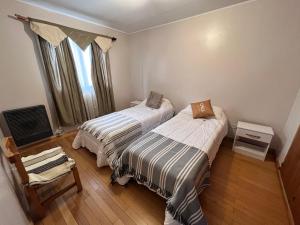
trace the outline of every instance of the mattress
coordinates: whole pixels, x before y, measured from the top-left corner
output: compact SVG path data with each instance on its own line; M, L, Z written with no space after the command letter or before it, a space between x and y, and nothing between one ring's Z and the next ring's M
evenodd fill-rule
M136 106L126 109L119 111L118 113L136 120L140 122L142 127L142 134L144 134L151 130L155 128L159 125L170 119L174 114L174 109L171 103L168 99L164 98L161 107L158 109L153 109L146 106L146 100ZM91 152L97 155L97 166L100 167L108 165L106 153L105 155L104 151L104 147L103 142L99 140L90 133L83 130L79 130L71 146L75 149L82 147L86 148Z

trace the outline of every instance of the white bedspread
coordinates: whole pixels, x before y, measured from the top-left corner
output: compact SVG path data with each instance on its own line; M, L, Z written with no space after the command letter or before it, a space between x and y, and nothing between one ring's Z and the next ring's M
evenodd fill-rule
M216 118L204 119L193 119L192 114L191 107L190 105L178 113L175 117L153 130L155 132L179 142L195 147L204 151L208 154L210 164L212 163L216 155L220 145L223 139L226 135L228 131L227 119L224 113L221 108L213 106L213 108Z
M129 116L141 122L142 124L143 134L144 134L153 129L162 123L173 117L174 111L174 109L172 105L168 99L163 99L162 105L159 109L155 109L147 107L145 104L146 104L146 100L145 100L140 104L134 107L129 108L121 111L118 112L120 113Z
M160 108L158 109L154 109L150 108L145 105L146 100L136 106L122 110L117 113L120 113L129 116L139 121L142 125L143 134L144 134L151 130L155 128L159 125L172 118L174 113L174 109L170 101L164 98ZM104 154L102 142L98 140L88 132L81 130L79 130L73 142L72 147L75 149L82 147L86 148L97 155L97 166L100 167L108 165L106 159L106 155Z

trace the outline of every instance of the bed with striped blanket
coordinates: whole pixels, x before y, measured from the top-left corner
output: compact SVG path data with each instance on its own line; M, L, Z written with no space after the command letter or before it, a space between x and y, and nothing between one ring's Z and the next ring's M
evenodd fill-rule
M160 109L153 109L145 106L145 101L140 104L140 105L90 120L86 122L79 127L79 131L74 140L72 145L75 150L81 147L85 147L97 155L97 166L99 167L109 165L112 169L115 160L118 159L123 150L131 143L139 137L172 117L174 113L173 107L169 100L164 99Z
M202 212L198 198L198 194L208 185L209 169L208 157L206 153L198 149L175 141L154 132L149 132L131 145L129 151L124 151L120 160L116 162L115 168L117 168L114 172L112 179L126 175L131 175L140 183L145 185L150 189L167 199L167 211L179 222L187 225L194 224L206 224L206 220Z
M188 107L173 118L135 141L125 149L119 159L115 162L114 169L112 176L112 181L116 181L121 184L125 184L131 176L139 183L144 185L166 199L167 203L165 224L170 224L167 216L174 220L171 224L179 224L190 225L194 224L203 225L208 224L202 211L198 196L209 183L209 168L214 159L222 140L227 133L227 120L225 115L220 108L214 107L216 117L208 119L193 119L191 111Z
M108 115L104 116L85 122L80 128L80 129L89 133L102 143L105 155L107 156L107 160L109 165L113 165L115 161L126 147L133 141L142 135L142 126L139 121L121 113L116 112Z

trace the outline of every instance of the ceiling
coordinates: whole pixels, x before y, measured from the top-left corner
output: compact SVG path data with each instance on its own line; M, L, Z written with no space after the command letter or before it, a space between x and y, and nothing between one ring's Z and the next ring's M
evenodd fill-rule
M108 27L113 28L128 33L132 33L155 26L171 22L196 15L242 2L247 1L248 0L20 0L23 2L57 12L98 23Z

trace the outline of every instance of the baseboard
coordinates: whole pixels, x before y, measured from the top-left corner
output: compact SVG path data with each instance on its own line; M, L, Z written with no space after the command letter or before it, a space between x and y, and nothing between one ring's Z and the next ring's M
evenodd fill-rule
M278 161L276 161L277 173L279 180L282 191L284 198L286 206L289 219L289 221L290 225L295 225L295 223L293 217L292 212L290 208L289 202L287 196L284 186L283 181L281 176L280 167Z

